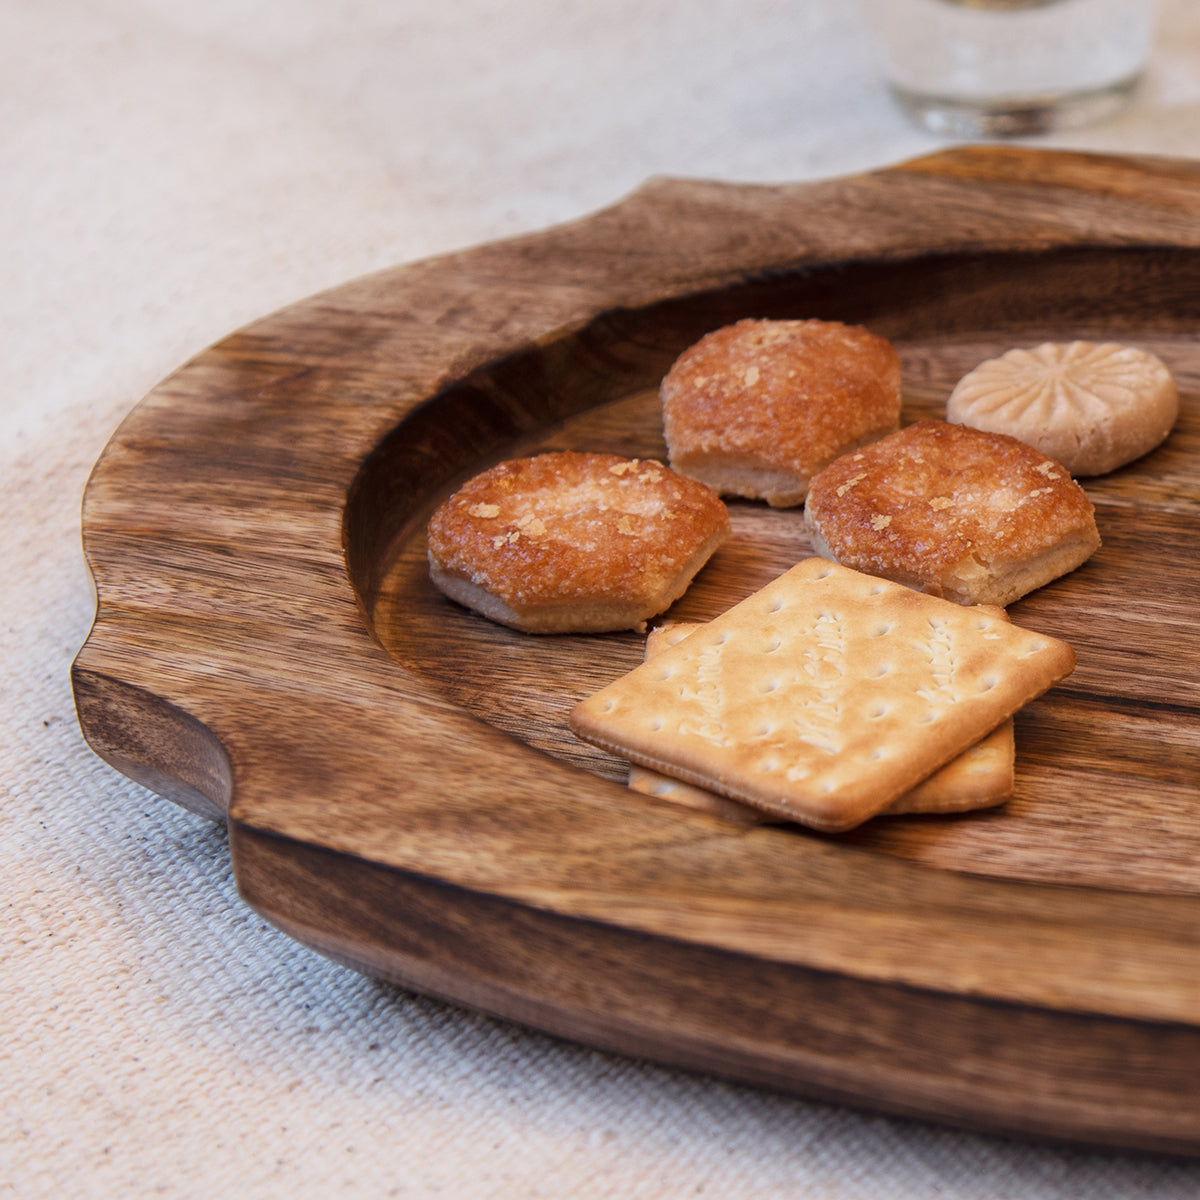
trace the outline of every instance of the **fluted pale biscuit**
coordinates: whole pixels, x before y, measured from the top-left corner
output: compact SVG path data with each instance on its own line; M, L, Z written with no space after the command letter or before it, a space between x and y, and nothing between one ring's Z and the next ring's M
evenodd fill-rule
M947 403L947 420L981 429L1013 435L1061 463L1073 475L1093 476L1109 472L1149 452L1168 436L1179 414L1178 388L1169 370L1157 356L1145 350L1116 343L1074 342L1013 349L976 367L957 383Z
M576 735L645 767L825 831L847 830L881 811L1074 669L1075 654L1065 642L1017 627L991 613L967 608L818 559L807 559L684 640L578 704L569 717Z
M811 477L839 454L898 428L901 403L899 357L889 342L860 327L819 320L746 320L713 331L682 354L664 378L661 386L664 432L672 468L708 484L721 494L766 500L772 507L802 504Z
M963 812L998 805L1010 797L1014 784L1015 738L1011 716L985 737L888 806L881 815ZM631 763L628 782L630 789L742 823L766 823L783 818ZM646 662L651 661L663 651L704 627L703 623L673 622L651 629L646 641ZM988 610L1000 619L1007 619L1003 609L995 608Z
M919 422L835 461L813 480L804 514L815 552L847 566L961 603L1005 605L1083 564L1100 545L1092 503L1062 465L1014 437L933 420Z
M719 497L706 486L672 472L658 462L610 455L564 451L504 462L469 481L436 510L428 526L428 557L431 581L449 597L491 619L531 633L593 632L638 628L681 596L701 567L730 533L729 514Z

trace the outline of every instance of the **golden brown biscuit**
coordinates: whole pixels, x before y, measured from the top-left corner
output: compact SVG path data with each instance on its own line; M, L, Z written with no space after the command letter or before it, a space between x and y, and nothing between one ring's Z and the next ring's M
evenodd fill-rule
M729 534L729 517L723 503L708 487L670 471L658 462L579 452L554 452L499 464L466 483L434 513L428 528L428 559L432 582L447 596L493 620L531 633L594 632L638 628L681 596L697 572Z
M890 804L880 815L962 812L999 805L1010 797L1014 786L1015 732L1011 716L985 737ZM714 792L688 784L632 763L628 781L630 789L744 824L758 824L782 821L780 816L726 798ZM647 637L646 662L704 627L703 623L671 622L651 630ZM976 611L1004 620L1008 617L1002 608L981 608Z
M661 383L664 429L671 467L725 494L764 500L776 507L794 506L802 503L813 475L837 456L897 429L900 411L900 360L890 343L860 327L818 320L746 320L710 333L680 356Z
M1115 343L1096 344L1080 341L1064 344L1046 343L1030 349L1014 349L980 364L957 383L947 403L947 420L1015 436L1064 465L1073 475L1105 474L1149 452L1167 437L1179 414L1177 384L1163 361L1148 351Z
M574 706L569 723L578 736L640 765L815 828L832 831L848 829L881 811L1075 668L1075 655L1067 643L1014 626L994 611L964 607L818 559L805 560L695 633Z
M810 488L805 514L815 552L846 566L963 604L1005 605L1083 564L1100 545L1092 504L1063 466L1015 438L939 421L922 421L839 459L819 474Z

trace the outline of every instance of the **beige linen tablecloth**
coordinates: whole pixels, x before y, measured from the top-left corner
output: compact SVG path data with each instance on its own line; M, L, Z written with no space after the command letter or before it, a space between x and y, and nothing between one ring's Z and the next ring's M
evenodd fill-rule
M79 501L89 468L122 416L165 374L212 341L265 312L373 269L571 219L617 200L651 174L794 182L884 165L938 147L897 113L876 77L852 9L841 0L616 0L612 2L369 0L8 0L0 6L0 186L3 391L0 401L0 841L3 914L0 930L0 1196L125 1196L776 1197L1167 1198L1200 1196L1200 1165L1016 1143L809 1103L592 1051L390 988L328 963L269 928L236 897L223 831L139 788L101 763L81 741L67 671L92 619L93 600L79 545ZM1117 121L1044 144L1200 155L1200 5L1168 2L1151 74L1135 109Z

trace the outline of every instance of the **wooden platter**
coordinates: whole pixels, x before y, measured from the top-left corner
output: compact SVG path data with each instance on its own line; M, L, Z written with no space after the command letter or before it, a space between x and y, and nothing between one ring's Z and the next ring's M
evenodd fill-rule
M226 338L161 383L125 420L98 462L85 495L82 536L98 593L96 625L72 669L80 725L94 750L130 777L229 826L234 871L245 901L300 941L359 970L586 1043L801 1094L990 1131L1185 1154L1200 1153L1200 223L1200 164L970 147L859 177L793 187L654 180L619 205L571 226L377 274L297 304ZM1130 341L1158 352L1178 376L1184 411L1167 444L1116 474L1088 481L1105 546L1084 568L1013 605L1013 619L1072 642L1079 669L1018 718L1018 794L1002 809L968 816L879 819L843 837L734 825L629 793L621 764L571 738L564 719L572 703L641 659L638 636L527 638L460 610L431 589L424 567L423 525L434 505L464 478L502 458L551 446L663 456L655 387L675 355L707 330L742 316L819 316L859 322L894 340L905 365L905 420L940 414L952 382L981 359L1015 345L1078 338ZM731 503L735 533L671 615L710 617L809 553L799 513Z

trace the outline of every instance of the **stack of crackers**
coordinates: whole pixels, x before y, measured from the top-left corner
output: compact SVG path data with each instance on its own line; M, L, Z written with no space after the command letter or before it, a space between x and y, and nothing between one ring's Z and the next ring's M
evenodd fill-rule
M1012 714L1074 670L1076 654L1065 642L1012 625L1001 608L957 604L817 558L809 558L706 625L677 629L650 645L645 663L575 706L569 721L576 735L630 761L634 787L738 819L797 822L829 833L847 830L883 812L957 811L1000 803L1013 787Z

